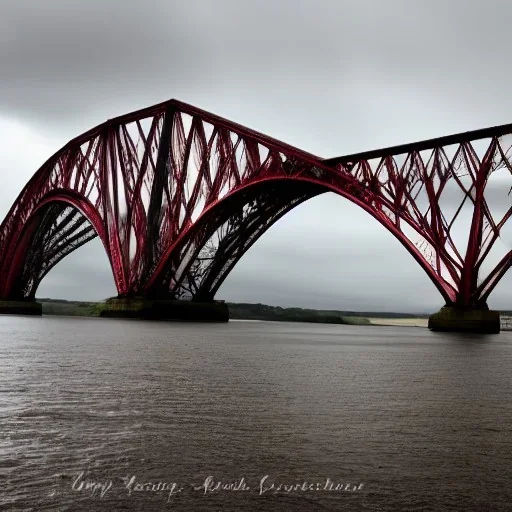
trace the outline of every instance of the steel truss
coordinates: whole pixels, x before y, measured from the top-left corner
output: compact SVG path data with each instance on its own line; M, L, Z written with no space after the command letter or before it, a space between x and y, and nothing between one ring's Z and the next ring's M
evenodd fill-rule
M98 235L108 255L119 296L146 296L211 301L222 282L247 250L276 221L299 204L328 190L349 199L370 214L398 239L422 267L447 303L463 306L484 306L488 297L512 263L512 251L505 251L497 260L494 251L512 213L510 202L505 196L506 207L497 214L492 193L512 188L511 145L511 125L327 160L315 156L177 100L170 101L111 120L70 141L38 170L22 191L0 227L0 300L33 299L39 284L56 262ZM482 267L491 254L495 264L483 275Z

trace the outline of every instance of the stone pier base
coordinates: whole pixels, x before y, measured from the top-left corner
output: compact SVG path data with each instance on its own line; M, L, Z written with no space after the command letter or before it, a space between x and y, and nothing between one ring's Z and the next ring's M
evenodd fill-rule
M500 332L500 315L498 311L493 311L486 309L469 309L459 308L452 306L443 306L439 312L434 314L429 317L428 328L434 331L475 333L482 334L496 334Z
M135 318L153 320L167 320L197 322L229 322L229 310L227 305L222 302L198 302L174 300L156 299L151 299L140 297L133 297L131 298L111 298L107 300L100 314L101 317L122 318Z
M42 306L40 303L33 301L12 301L4 300L0 302L0 314L27 315L38 316L42 316Z

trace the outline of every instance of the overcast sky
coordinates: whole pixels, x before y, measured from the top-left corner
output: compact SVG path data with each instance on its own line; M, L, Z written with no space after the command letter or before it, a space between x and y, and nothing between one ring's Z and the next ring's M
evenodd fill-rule
M0 168L3 179L0 191L0 215L2 219L25 183L46 159L70 139L106 119L175 97L319 155L329 157L512 122L509 63L511 4L504 0L307 0L146 0L140 3L126 0L0 0ZM327 193L300 206L272 227L242 259L216 296L231 301L261 302L275 305L362 310L434 311L442 305L442 297L413 259L393 237L363 211L342 198ZM98 238L60 262L43 281L36 295L60 298L94 300L117 294L106 257ZM512 277L507 275L491 297L489 306L512 309Z

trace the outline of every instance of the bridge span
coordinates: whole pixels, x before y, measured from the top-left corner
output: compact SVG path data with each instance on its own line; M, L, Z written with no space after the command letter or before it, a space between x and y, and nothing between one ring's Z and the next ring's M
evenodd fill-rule
M396 237L434 283L445 306L429 320L431 330L495 333L500 331L500 314L487 308L488 297L512 264L512 251L500 249L499 239L512 213L512 203L502 210L493 198L497 192L507 195L512 186L512 124L330 159L324 159L175 99L109 120L72 140L45 162L23 189L0 226L0 313L42 314L34 296L42 279L64 256L98 236L108 256L118 294L107 303L105 315L227 321L227 306L214 300L218 288L246 251L281 217L309 198L331 191L356 204Z

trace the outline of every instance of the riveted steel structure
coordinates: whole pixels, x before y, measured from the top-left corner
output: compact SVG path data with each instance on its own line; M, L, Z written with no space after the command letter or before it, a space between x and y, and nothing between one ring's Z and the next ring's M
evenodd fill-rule
M358 205L391 232L422 267L448 304L463 308L484 308L489 295L512 263L512 251L505 252L483 276L482 269L512 213L510 205L497 216L487 192L490 176L499 175L503 188L511 176L512 126L504 126L392 148L325 160L182 102L173 100L108 121L69 142L38 170L22 191L0 227L0 300L33 300L39 283L51 268L73 250L99 235L108 256L119 297L136 296L210 301L229 272L251 245L277 220L300 203L331 190ZM465 232L457 231L456 224L465 215L468 222Z

